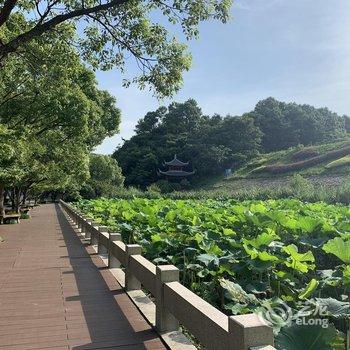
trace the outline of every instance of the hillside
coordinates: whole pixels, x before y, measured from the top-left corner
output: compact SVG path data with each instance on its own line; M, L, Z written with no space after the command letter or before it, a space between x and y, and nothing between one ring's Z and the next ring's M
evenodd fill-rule
M141 118L135 128L135 134L115 151L112 157L116 159L122 170L125 177L125 185L144 189L155 183L160 187L164 187L164 179L158 176L158 169L162 169L164 161L172 159L175 154L182 160L189 163L188 171L195 170L195 175L189 178L190 186L197 187L198 182L202 182L224 173L225 169L245 164L259 154L269 153L258 158L238 175L245 175L253 169L278 162L289 164L303 159L288 159L288 153L298 150L298 144L307 146L330 142L344 138L350 132L350 117L338 115L326 108L316 108L312 106L282 102L270 97L257 103L253 110L238 116L231 115L221 116L217 114L210 116L204 114L196 101L191 99L181 103L172 102L168 107L160 107L155 111L151 111Z
M261 154L249 162L239 169L232 169L233 175L219 180L211 186L214 188L240 188L254 186L279 186L288 182L295 174L299 174L308 179L312 182L327 185L339 185L350 175L350 139L345 139L335 142L306 147L300 146L281 151L264 154Z

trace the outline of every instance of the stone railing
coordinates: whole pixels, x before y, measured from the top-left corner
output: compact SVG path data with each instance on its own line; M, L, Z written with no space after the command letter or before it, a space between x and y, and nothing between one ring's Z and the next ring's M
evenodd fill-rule
M274 350L273 343L273 330L255 314L249 314L229 317L193 293L179 282L179 271L174 265L155 265L141 255L141 246L136 244L124 244L121 239L121 234L108 232L108 228L100 225L75 210L71 205L61 201L61 205L73 222L84 236L88 243L96 247L97 252L103 257L111 270L116 270L115 276L138 306L142 309L144 302L137 303L141 295L145 296L141 289L147 290L153 296L155 307L148 307L143 313L156 328L159 333L172 349L195 349L179 331L179 324L183 325L207 350Z

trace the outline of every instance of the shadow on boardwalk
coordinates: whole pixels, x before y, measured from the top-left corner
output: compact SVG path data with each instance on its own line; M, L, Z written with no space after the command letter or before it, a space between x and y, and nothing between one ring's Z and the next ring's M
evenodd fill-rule
M101 259L88 247L84 246L68 222L58 205L43 205L33 211L33 218L22 222L18 225L8 225L0 226L0 234L6 241L0 244L0 349L13 350L37 350L41 349L60 350L104 349L129 350L149 349L158 350L166 348L123 291L110 272L104 266Z
M71 267L62 271L63 289L64 302L66 306L66 322L76 326L76 331L72 330L72 339L74 333L78 337L77 344L71 343L73 350L102 348L109 349L122 347L126 349L166 349L156 335L123 291L121 287L91 247L84 247L79 238L79 234L74 231L58 205L56 205L58 220L65 244L67 249ZM84 338L91 343L79 345Z

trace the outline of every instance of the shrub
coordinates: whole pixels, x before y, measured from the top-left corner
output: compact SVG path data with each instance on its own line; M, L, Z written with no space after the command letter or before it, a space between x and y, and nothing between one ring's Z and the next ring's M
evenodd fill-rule
M311 147L307 147L309 148L304 148L292 154L292 159L295 161L299 161L307 159L318 156L319 155L318 151L315 148Z
M309 198L314 192L314 187L311 183L310 181L309 181L299 174L295 174L292 178L289 185L290 187L294 197L297 198L302 199L308 196Z
M333 161L329 163L325 166L325 168L330 169L343 166L350 165L350 155L343 157L339 159Z
M274 174L286 173L288 172L295 171L303 169L320 164L320 163L349 155L350 151L350 147L346 147L341 149L332 151L325 154L314 157L306 160L288 164L284 165L274 165L266 166L263 171Z
M181 188L182 190L186 190L190 188L191 187L191 183L185 178L186 179L182 179L180 182Z
M350 204L350 179L349 179L340 186L335 189L335 200L334 202L346 204Z
M147 187L147 192L153 193L156 194L160 194L161 192L161 188L155 183L152 184Z
M158 181L157 180L156 184L159 188L161 191L161 193L166 193L171 192L173 191L172 184L166 180L163 179Z
M262 166L259 166L249 172L249 174L256 174L265 172L268 167L264 165L260 165Z

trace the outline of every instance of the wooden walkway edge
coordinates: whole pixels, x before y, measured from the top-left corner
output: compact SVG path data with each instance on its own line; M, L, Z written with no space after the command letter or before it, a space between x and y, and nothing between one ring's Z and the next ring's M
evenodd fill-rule
M23 220L20 224L0 226L0 234L5 240L0 246L0 349L9 350L28 350L32 349L71 350L95 349L112 350L165 350L165 346L143 317L95 252L90 248L84 247L79 238L69 224L58 205L47 204L33 210L31 220Z

